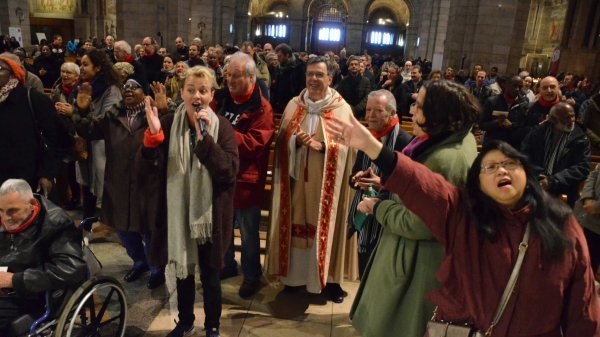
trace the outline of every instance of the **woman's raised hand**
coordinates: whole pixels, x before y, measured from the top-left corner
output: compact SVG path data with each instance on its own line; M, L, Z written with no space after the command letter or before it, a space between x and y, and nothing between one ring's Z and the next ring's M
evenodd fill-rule
M377 158L383 145L372 135L368 129L364 126L352 115L350 115L350 122L343 121L335 117L333 117L326 119L326 131L333 136L333 141L365 152L371 159Z
M92 87L89 83L85 82L84 83L80 85L77 96L76 101L77 106L80 110L87 111L90 107L92 100Z
M158 111L156 107L152 105L152 100L150 96L146 96L145 101L145 109L148 126L150 130L151 134L158 134L161 129L161 124L160 120L158 116Z
M158 110L163 111L168 110L166 91L166 88L164 84L154 81L150 86L152 91L154 95L154 103L157 109Z

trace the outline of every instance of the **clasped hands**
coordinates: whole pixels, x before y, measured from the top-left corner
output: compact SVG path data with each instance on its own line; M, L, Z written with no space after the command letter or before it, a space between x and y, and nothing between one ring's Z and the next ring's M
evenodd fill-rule
M354 186L359 188L363 190L367 190L371 186L377 191L381 189L381 178L374 173L370 166L365 170L357 172L352 178L352 182Z
M320 152L324 150L323 143L316 140L310 135L300 129L296 132L296 145L301 146L305 146L315 151L319 151Z

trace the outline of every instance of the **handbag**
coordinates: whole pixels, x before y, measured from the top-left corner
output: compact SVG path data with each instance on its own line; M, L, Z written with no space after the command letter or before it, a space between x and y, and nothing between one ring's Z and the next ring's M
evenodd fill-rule
M473 328L471 324L463 324L452 322L441 321L436 320L437 306L434 310L433 316L426 326L427 333L429 337L491 337L494 328L499 321L512 293L520 272L521 267L527 250L530 233L530 225L528 222L522 242L519 245L519 253L507 285L504 291L489 328L484 333Z

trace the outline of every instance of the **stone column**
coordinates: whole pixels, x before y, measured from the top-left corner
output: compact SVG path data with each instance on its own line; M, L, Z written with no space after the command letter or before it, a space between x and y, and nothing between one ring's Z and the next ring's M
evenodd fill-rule
M27 0L14 0L12 1L0 1L0 33L4 35L9 35L9 27L17 27L21 28L22 42L22 46L31 46L31 36L30 22L29 18L30 14L29 5ZM17 17L17 8L20 8L20 14L22 11L22 17Z

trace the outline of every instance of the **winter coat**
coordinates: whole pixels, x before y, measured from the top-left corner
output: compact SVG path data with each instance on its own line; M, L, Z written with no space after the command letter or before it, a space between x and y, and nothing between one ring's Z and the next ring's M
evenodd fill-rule
M49 99L44 95L35 90L26 88L20 85L12 90L6 100L0 104L0 152L3 158L0 162L0 184L9 178L20 178L26 180L35 190L41 177L53 180L59 165L55 154L56 138L56 127L57 121L55 108ZM30 90L31 103L35 112L36 124L28 103L27 90ZM47 149L43 151L39 133L36 135L36 128L43 134Z
M55 83L60 76L60 68L63 62L53 55L45 56L42 55L35 59L34 64L35 73L39 76L42 81L44 88L52 88ZM46 71L45 75L40 74L40 69L44 69Z
M160 179L161 172L157 163L143 158L141 151L143 144L144 133L147 127L147 122L143 110L135 117L130 128L128 121L127 114L124 106L114 107L98 118L93 118L88 115L80 120L77 124L77 129L80 136L89 140L104 140L105 145L106 163L102 199L102 222L119 230L143 233L152 233L149 252L150 264L165 265L167 261L166 240L166 216L164 188Z
M479 126L482 130L486 132L483 141L484 146L492 140L500 140L508 143L515 148L519 148L522 141L529 131L529 129L526 125L526 121L528 102L525 96L518 97L513 104L509 106L503 94L500 94L487 99L484 106ZM501 126L498 122L498 117L492 115L494 111L507 111L508 115L507 119L513 124L508 127Z
M221 269L224 264L224 256L232 241L233 229L233 205L236 177L239 165L237 148L238 148L233 129L230 122L222 116L218 116L219 120L218 141L214 142L213 138L209 135L202 141L197 142L193 152L200 162L207 168L212 179L213 189L213 202L212 206L213 218L213 227L210 256L210 264L212 268ZM165 138L161 145L156 148L142 148L142 155L147 159L157 163L160 173L157 180L161 183L159 193L164 194L160 196L166 201L167 167L170 135L174 114L161 115L161 125ZM160 207L166 210L166 202Z
M579 197L579 186L581 182L585 181L590 171L591 153L590 143L583 130L576 124L574 130L569 134L566 146L561 152L557 154L557 159L554 167L553 174L548 176L548 193L557 196L562 194L566 194L569 203L572 207L574 203ZM545 145L547 137L553 132L554 125L549 121L534 128L524 140L522 146L522 152L528 156L536 171L540 174L544 173L545 169L545 155L546 157Z
M377 248L368 264L350 313L353 325L363 337L377 337L390 335L390 332L402 332L402 337L420 337L424 335L427 321L432 317L434 306L424 298L427 293L440 287L435 276L444 255L443 248L434 238L421 219L406 208L394 193L393 199L379 202L374 211L377 220L384 228ZM477 154L475 137L467 130L463 130L428 148L414 159L456 184L463 185L466 181L467 172Z
M236 180L236 186L234 208L261 207L263 203L270 148L275 128L274 123L273 111L270 104L262 95L260 88L256 86L249 101L239 105L234 103L228 88L221 89L215 95L212 106L213 110L219 115L224 116L232 124L236 141L238 145L239 163L239 169Z
M337 87L335 88L351 107L354 115L357 119L362 120L364 119L368 95L371 90L371 82L367 77L359 75L355 76L349 75L341 80Z
M44 292L48 290L71 287L83 282L87 269L83 256L80 231L75 227L73 221L64 211L42 196L35 194L36 199L40 205L40 211L33 223L19 233L13 234L3 231L0 235L0 266L8 266L8 272L14 273L12 279L14 292L20 297L42 297Z

